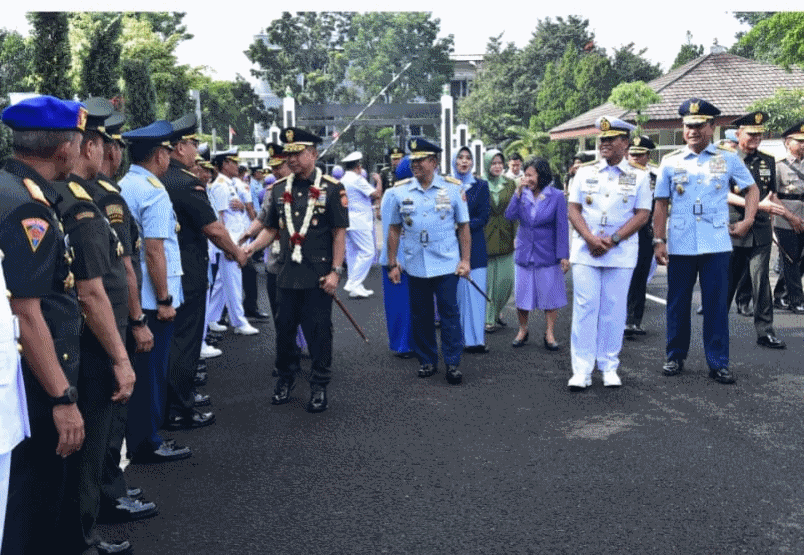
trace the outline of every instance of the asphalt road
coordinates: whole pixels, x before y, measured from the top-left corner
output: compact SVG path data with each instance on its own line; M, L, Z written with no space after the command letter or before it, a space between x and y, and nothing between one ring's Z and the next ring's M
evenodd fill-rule
M624 387L604 390L597 373L591 389L581 393L568 392L570 305L561 311L556 335L563 349L553 354L541 346L543 315L532 315L530 342L521 350L509 347L516 330L514 306L505 309L509 327L487 336L490 354L463 356L464 385L448 386L443 371L429 379L416 378L416 360L399 360L388 351L378 267L374 267L366 285L377 293L368 300L350 300L344 292L339 295L363 326L371 342L365 345L335 306L334 378L329 388L330 410L315 416L303 410L309 394L306 384L298 384L290 404L272 407L274 336L272 323L259 324L259 337L226 336L220 345L225 355L209 361L209 385L202 389L211 395L218 423L203 429L168 435L193 448L193 458L169 464L128 466L128 483L145 488L147 498L158 502L161 514L149 520L102 529L108 537L129 537L138 555L186 554L409 553L413 554L580 553L804 553L804 463L801 456L803 374L800 361L804 348L800 316L777 312L776 333L789 344L784 352L757 347L751 319L730 314L732 368L739 379L734 386L720 385L709 379L701 344L701 318L693 315L693 343L683 376L663 377L665 306L649 300L643 324L649 335L624 344L620 372ZM666 277L661 271L648 288L651 295L665 297Z

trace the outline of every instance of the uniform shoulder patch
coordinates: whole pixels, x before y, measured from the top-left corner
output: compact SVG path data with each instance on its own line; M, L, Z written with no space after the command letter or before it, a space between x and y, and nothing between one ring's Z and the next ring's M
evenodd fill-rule
M669 158L673 156L679 155L682 151L683 149L680 148L667 154L662 158L664 159Z
M331 183L339 183L341 182L337 179L329 175L325 174L324 176L323 174L323 179L330 182Z
M286 176L278 180L273 184L274 186L287 181L290 176Z
M160 189L164 189L164 187L160 181L157 178L153 177L148 177L147 179L150 184L155 188Z
M201 192L205 192L207 190L203 187L198 185L194 187L194 189Z
M732 153L736 152L736 149L730 146L723 144L718 144L717 147L719 150L723 150L728 152L732 152Z
M72 193L77 199L86 200L91 202L92 198L87 192L79 183L72 181L68 183L68 187Z
M462 183L461 181L451 176L444 176L444 180L450 183L458 185L461 185Z
M118 193L120 191L116 188L110 183L104 180L97 180L97 183L104 189L109 192Z
M49 222L40 218L29 218L21 220L21 224L28 240L31 248L34 254L39 247L43 238L50 226Z
M187 175L193 178L193 179L197 179L197 177L193 173L186 169L182 168L181 171Z
M111 224L116 224L123 223L124 219L124 213L122 205L118 204L110 204L105 207L106 214Z
M393 187L398 187L403 185L408 184L412 181L413 178L407 178L396 182Z
M644 170L648 169L646 167L631 160L629 160L628 163L630 166L644 171Z
M30 195L33 199L39 201L47 206L51 205L45 197L43 192L39 186L33 180L29 178L25 178L23 182Z

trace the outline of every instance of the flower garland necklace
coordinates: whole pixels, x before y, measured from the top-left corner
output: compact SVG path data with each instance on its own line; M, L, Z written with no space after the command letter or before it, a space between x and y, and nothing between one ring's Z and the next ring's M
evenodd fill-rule
M293 201L292 190L292 186L295 175L291 174L288 178L283 195L284 211L286 224L290 238L289 240L293 250L291 258L295 263L301 263L303 259L302 254L302 245L305 240L313 214L316 202L322 193L325 193L326 186L321 187L322 171L318 168L315 169L316 175L313 185L309 187L307 206L301 228L297 233L295 230L292 215L292 205Z

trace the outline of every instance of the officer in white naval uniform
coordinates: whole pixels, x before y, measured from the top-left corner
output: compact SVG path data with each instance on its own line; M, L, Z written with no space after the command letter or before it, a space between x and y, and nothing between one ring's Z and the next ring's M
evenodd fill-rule
M236 244L250 224L250 220L245 210L247 192L235 183L238 173L238 163L235 151L227 151L216 155L213 162L219 171L219 175L211 185L210 192L213 207ZM243 306L242 272L238 263L218 253L218 270L211 290L209 312L210 329L214 331L225 331L215 323L221 318L224 305L227 307L229 320L237 334L252 335L259 333L258 329L250 325L245 317Z
M582 390L591 385L591 378L596 362L606 387L617 387L622 384L617 373L627 311L627 291L637 259L638 239L636 233L649 219L652 200L648 172L642 167L628 161L625 155L629 145L629 134L636 126L614 118L600 117L595 124L601 132L599 136L601 160L587 163L579 168L570 186L567 213L574 228L570 256L574 286L573 316L571 331L571 359L573 374L567 385L572 391Z
M3 272L0 269L0 546L2 545L3 533L8 496L11 455L13 448L26 437L31 437L27 409L27 401L24 388L18 342L19 330L16 317L12 315ZM4 256L0 250L0 264Z
M344 290L348 292L350 297L364 298L372 295L374 291L364 288L363 283L371 268L375 253L373 230L374 221L372 204L382 193L376 188L371 186L361 174L363 153L353 152L342 160L345 172L341 182L344 186L349 201L349 226L346 232L346 259L348 270L348 279L344 286Z

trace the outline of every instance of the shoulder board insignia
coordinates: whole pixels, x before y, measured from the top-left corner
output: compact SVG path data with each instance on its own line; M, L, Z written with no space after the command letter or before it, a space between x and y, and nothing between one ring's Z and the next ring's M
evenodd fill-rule
M444 180L450 183L458 185L461 185L462 183L461 181L451 176L444 176Z
M118 204L111 204L106 206L105 211L110 223L114 224L118 224L123 223L124 219L124 213L122 205Z
M92 201L92 198L87 192L79 183L75 182L69 182L68 186L73 195L77 198L83 200Z
M720 150L722 150L730 152L736 152L736 149L730 146L728 146L724 144L718 144L717 147Z
M147 179L150 184L155 188L159 189L163 189L164 187L160 181L157 178L153 177L148 177Z
M29 218L21 221L21 223L33 253L35 253L39 246L50 225L46 220L39 218Z
M206 189L203 187L198 185L193 188L196 190L202 192L206 192Z
M677 155L681 153L683 149L680 148L667 154L663 157L663 159L671 157Z
M772 154L768 152L763 150L759 150L758 152L766 157L773 159L775 162L775 156Z
M341 182L337 179L329 175L323 175L323 179L324 179L332 183L339 183Z
M278 180L274 183L274 187L276 185L284 182L287 181L290 176L286 176Z
M629 160L628 163L630 166L644 171L645 169L646 171L646 166L644 166L635 162L631 160Z
M93 218L95 217L95 213L91 211L87 210L88 211L83 211L77 214L76 213L75 219L78 220L88 219Z
M655 163L651 161L649 161L647 165L649 166L647 167L654 169L658 169L659 166Z
M108 192L119 193L119 190L116 188L110 183L104 180L97 180L97 183Z
M580 167L594 165L598 163L598 160L590 160L590 161L580 164L579 168Z
M193 173L186 169L183 169L182 167L181 171L186 174L195 179L198 178Z
M407 178L396 182L394 185L394 187L398 187L409 183L411 182L413 178Z
M23 182L30 195L33 199L38 201L46 205L46 206L50 206L50 204L45 197L41 189L33 180L29 178L25 178Z

